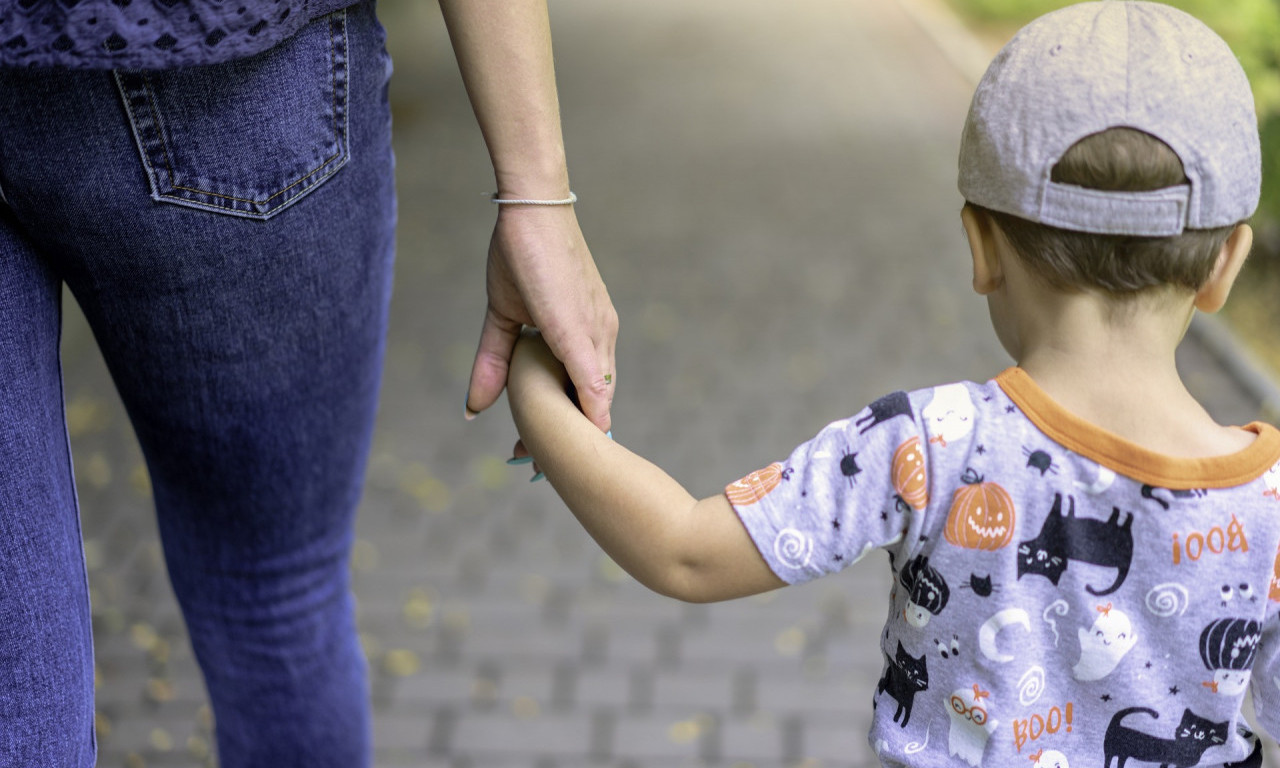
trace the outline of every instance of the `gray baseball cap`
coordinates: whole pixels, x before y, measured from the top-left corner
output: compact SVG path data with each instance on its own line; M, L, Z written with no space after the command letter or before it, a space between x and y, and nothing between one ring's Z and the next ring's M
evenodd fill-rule
M1167 5L1131 0L1105 0L1070 6L1043 16L1024 27L995 57L976 89L962 136L959 167L959 190L968 202L1062 229L1103 234L1166 236L1196 229L1230 225L1248 218L1257 209L1261 180L1261 154L1253 98L1246 75L1226 43L1199 20ZM1064 153L1080 139L1115 126L1141 130L1165 142L1181 159L1189 183L1149 192L1099 191L1051 181L1051 170Z

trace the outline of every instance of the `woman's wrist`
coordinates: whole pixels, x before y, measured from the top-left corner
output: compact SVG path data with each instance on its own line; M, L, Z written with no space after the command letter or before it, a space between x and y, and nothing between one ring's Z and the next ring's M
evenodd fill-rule
M562 150L557 157L545 163L537 163L529 157L521 157L518 169L508 170L498 158L494 158L497 191L500 198L513 198L557 200L569 197L570 185Z

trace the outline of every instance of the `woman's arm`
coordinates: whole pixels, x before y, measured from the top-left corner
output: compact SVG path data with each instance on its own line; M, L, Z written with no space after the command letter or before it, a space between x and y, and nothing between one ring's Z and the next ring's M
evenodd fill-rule
M572 206L518 206L501 206L489 250L487 275L488 305L469 387L466 412L469 418L493 404L505 386L509 357L523 323L542 330L558 360L563 361L580 393L584 413L602 431L609 430L617 317L606 289L582 235ZM550 200L567 199L569 186L561 128L546 0L439 0L462 76L491 158L499 197Z
M524 448L533 456L548 480L592 537L624 569L643 584L659 593L691 602L708 602L745 596L785 586L764 561L724 495L697 500L664 471L609 439L585 419L565 393L567 377L538 336L528 335L518 341L507 392Z

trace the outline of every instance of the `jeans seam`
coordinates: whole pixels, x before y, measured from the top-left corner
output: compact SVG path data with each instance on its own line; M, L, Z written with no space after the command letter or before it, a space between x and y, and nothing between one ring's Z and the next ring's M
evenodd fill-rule
M336 150L316 167L287 186L262 199L248 199L173 183L175 174L171 157L165 138L165 128L155 101L154 93L150 80L144 72L138 75L147 99L153 130L164 156L170 189L253 205L265 205L310 180L313 186L337 171L341 166L325 169L343 156L345 147L349 146L347 109L342 110L343 124L339 125L339 91L338 58L335 43L340 29L345 49L349 45L347 37L346 9L334 13L329 24L331 103ZM160 191L153 182L153 192L159 198L173 199L185 204L227 213L228 209ZM134 120L120 72L115 71L115 78L125 100L130 122L137 132L138 126ZM150 177L154 177L156 169L138 135L142 158ZM270 214L279 209L280 205L272 205L260 214ZM312 179L320 172L325 173L317 179ZM242 214L247 212L233 210L229 212ZM349 88L349 77L344 88ZM344 66L350 66L349 59Z
M87 558L85 554L84 538L78 489L76 483L70 429L66 417L66 390L64 368L60 350L57 355L59 396L63 417L63 430L64 452L76 530L80 543L80 575L83 581L86 612L91 616L92 610ZM91 627L87 637L91 669L97 665L94 661L96 653ZM91 753L96 757L98 753L98 746L96 728L90 727ZM61 337L62 325L61 307L59 308L58 323L58 336Z

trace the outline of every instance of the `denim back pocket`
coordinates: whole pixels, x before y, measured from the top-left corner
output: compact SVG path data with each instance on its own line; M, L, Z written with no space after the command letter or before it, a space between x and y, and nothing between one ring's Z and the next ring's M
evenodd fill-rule
M250 218L267 219L307 194L340 169L348 160L348 53L345 9L314 20L292 37L265 53L223 64L161 71L117 70L114 74L155 200Z

